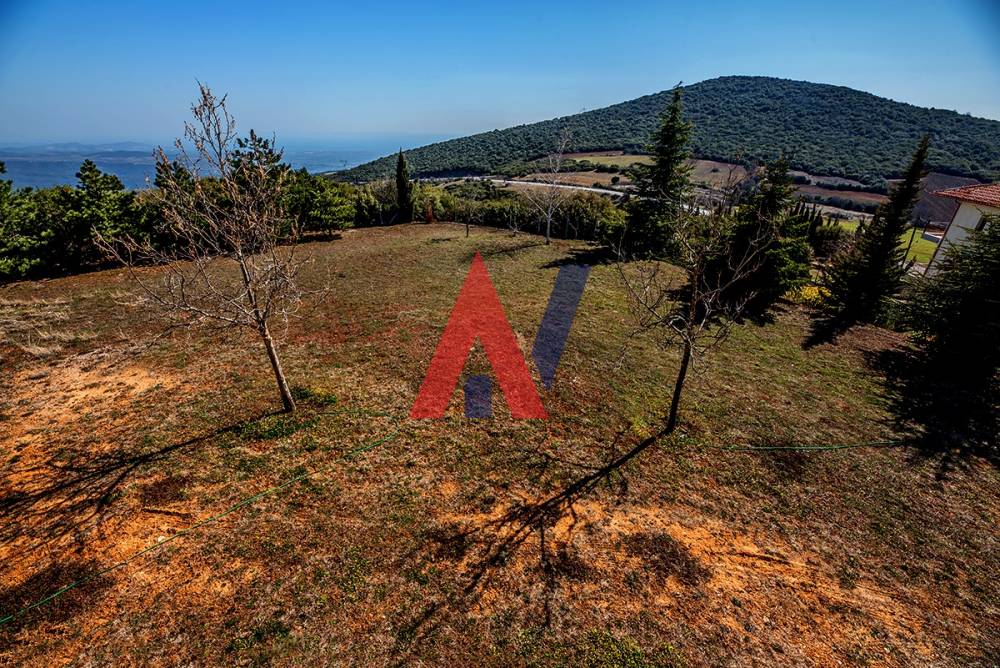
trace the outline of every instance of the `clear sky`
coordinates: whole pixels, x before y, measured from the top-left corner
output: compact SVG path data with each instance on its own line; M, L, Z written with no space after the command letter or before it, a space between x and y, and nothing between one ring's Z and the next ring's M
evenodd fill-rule
M845 85L903 101L1000 119L1000 0L768 2L620 2L604 1L378 2L185 2L63 2L0 0L0 141L165 141L177 135L196 91L196 78L229 95L232 109L242 127L277 133L283 140L332 138L347 133L466 134L592 109L685 83L731 74L757 74Z

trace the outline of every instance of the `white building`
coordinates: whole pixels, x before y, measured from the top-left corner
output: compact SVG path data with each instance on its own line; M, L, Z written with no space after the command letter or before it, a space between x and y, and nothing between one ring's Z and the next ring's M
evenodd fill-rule
M944 235L929 263L926 271L930 273L935 263L941 260L952 245L962 243L972 230L981 230L985 224L985 217L991 215L1000 215L1000 183L972 185L938 191L933 194L939 197L950 198L959 201L959 207L946 228Z

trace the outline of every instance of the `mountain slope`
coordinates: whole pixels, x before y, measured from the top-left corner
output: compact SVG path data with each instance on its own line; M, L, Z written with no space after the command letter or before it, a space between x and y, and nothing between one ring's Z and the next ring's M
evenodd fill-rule
M785 151L793 167L815 174L832 175L872 182L897 175L905 166L921 134L929 132L933 140L929 166L937 171L985 179L1000 179L1000 122L897 102L845 87L764 77L730 76L705 81L684 87L686 116L694 122L693 149L696 157L721 160L768 160ZM413 172L420 176L496 173L549 152L562 127L572 130L574 151L612 150L641 151L669 99L669 90L607 107L556 119L468 136L406 151ZM394 166L394 157L385 157L339 174L335 178L362 181L389 176Z

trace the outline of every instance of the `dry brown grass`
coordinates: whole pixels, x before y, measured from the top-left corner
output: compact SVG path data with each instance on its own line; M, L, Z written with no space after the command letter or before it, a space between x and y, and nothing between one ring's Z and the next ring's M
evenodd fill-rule
M899 335L875 329L854 330L835 344L804 350L809 313L789 306L768 327L747 326L695 370L677 438L659 442L579 495L557 495L658 429L677 360L641 337L621 355L630 325L616 269L595 266L552 390L543 394L549 421L513 421L500 401L490 422L464 420L458 392L444 420L412 422L406 416L474 251L481 250L522 348L529 351L560 261L578 246L504 233L438 224L351 231L335 242L314 244L305 287L333 287L290 326L283 349L291 381L313 392L295 418L271 414L277 404L266 362L254 342L202 332L136 350L158 331L140 314L119 306L130 287L121 271L0 288L3 304L44 300L55 316L45 327L72 337L46 360L4 343L5 390L0 404L1 612L19 607L78 577L98 571L254 493L313 469L317 474L68 593L0 630L0 661L18 665L88 664L455 665L988 665L999 656L996 529L1000 518L998 472L977 460L939 480L937 464L900 449L750 453L712 449L729 443L856 443L893 437L878 374L865 363L873 353L901 344ZM393 431L397 437L355 461L337 463L340 453ZM488 370L484 354L476 349L466 373Z

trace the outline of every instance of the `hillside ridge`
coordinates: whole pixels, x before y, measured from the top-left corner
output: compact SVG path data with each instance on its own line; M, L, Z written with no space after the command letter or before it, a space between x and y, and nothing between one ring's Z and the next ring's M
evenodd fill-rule
M785 152L793 168L811 173L857 179L871 184L899 175L921 134L930 133L932 144L928 167L939 172L988 180L1000 178L1000 121L901 102L844 86L769 77L732 75L683 86L686 117L694 123L692 146L695 157L723 161L762 162ZM563 127L573 134L572 151L620 150L641 153L671 92L664 90L598 109L439 142L406 151L413 174L424 177L508 173L524 163L547 154ZM387 156L331 176L341 180L366 181L391 175L394 157Z

